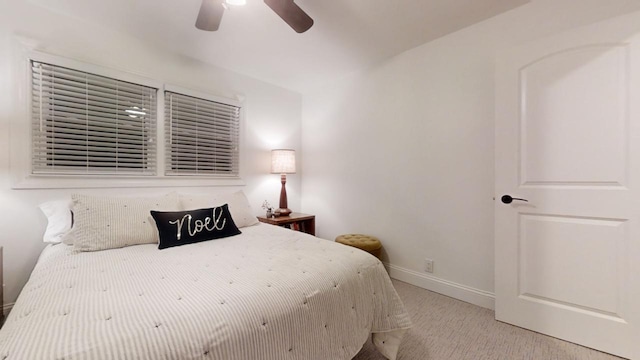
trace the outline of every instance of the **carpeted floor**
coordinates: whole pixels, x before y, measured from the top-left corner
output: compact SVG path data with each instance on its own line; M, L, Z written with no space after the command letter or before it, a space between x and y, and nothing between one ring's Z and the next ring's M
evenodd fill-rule
M398 354L398 360L456 360L460 359L477 360L518 360L522 359L541 360L619 360L620 358L500 322L494 320L494 312L489 310L444 296L394 279L393 283L411 316L414 325L405 336ZM370 340L353 360L382 360L386 359L374 348Z

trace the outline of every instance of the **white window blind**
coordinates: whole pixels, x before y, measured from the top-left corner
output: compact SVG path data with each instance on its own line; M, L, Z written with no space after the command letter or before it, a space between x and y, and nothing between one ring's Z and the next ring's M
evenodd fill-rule
M32 69L32 173L37 174L95 174L118 175L156 175L156 103L157 89L145 86L31 60Z
M237 177L239 172L239 134L240 108L236 106L166 91L165 100L166 175L200 175Z

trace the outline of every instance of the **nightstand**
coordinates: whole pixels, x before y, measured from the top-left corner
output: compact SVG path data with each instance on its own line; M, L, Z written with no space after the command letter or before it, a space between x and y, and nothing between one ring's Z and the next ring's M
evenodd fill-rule
M303 232L307 233L311 235L315 236L315 215L303 214L294 212L288 216L284 216L272 218L267 218L263 216L259 216L257 217L260 222L284 227Z

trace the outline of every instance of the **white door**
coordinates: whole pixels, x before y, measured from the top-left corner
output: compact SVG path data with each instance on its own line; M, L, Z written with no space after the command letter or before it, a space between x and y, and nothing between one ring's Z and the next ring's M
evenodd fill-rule
M640 38L640 15L635 14L600 23L515 48L499 56L496 72L496 165L495 243L496 319L529 329L624 357L640 359ZM500 200L503 195L526 199L506 204Z

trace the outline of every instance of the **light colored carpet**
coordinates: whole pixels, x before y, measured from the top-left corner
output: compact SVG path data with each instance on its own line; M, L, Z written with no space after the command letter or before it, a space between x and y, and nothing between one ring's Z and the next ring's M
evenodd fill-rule
M399 350L398 360L467 360L517 360L521 359L542 360L619 360L620 358L520 328L496 321L493 311L450 298L394 279L393 283L411 316L414 325L405 336ZM386 359L374 348L370 340L353 360L382 360Z

